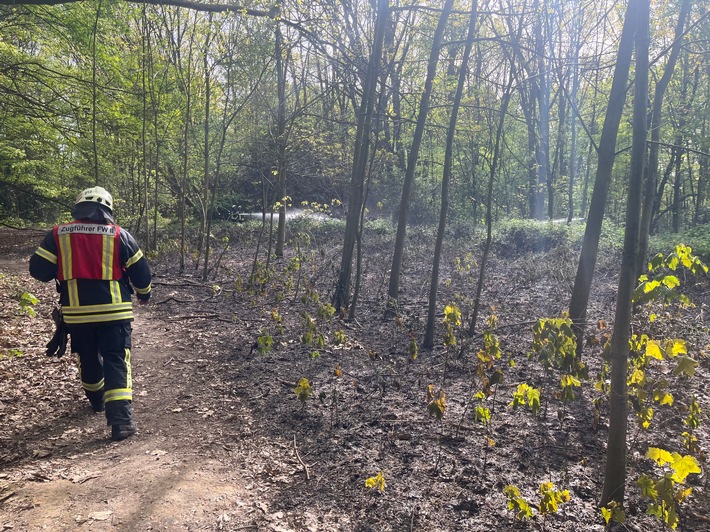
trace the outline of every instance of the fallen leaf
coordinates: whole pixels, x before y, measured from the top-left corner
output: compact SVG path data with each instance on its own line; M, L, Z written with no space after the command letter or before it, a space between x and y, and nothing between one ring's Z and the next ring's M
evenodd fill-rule
M52 452L45 450L34 450L33 453L33 457L36 458L45 458L49 456L51 456Z
M105 510L107 511L92 512L94 513L89 514L88 518L95 521L105 521L111 518L113 512L109 510Z
M146 454L149 454L155 456L162 456L167 454L167 451L161 450L155 449L157 450L150 451L146 451Z

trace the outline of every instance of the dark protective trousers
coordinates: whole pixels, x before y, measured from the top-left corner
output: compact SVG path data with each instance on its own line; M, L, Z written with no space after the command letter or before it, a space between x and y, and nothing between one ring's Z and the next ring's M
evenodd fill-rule
M69 330L72 354L76 352L82 385L87 397L96 410L103 401L108 425L127 424L131 422L132 414L131 327L131 323L73 325Z

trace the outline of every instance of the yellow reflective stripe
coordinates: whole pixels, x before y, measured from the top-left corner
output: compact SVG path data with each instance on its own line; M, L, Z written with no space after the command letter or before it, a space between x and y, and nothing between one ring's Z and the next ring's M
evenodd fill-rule
M132 400L132 388L119 388L117 389L109 390L105 391L104 400L107 403L112 401L123 400Z
M124 361L127 370L126 385L127 388L132 389L132 373L131 356L131 352L129 348L124 348Z
M82 386L84 390L91 391L95 392L100 391L104 388L104 379L102 378L98 383L92 384L86 383L82 381Z
M57 257L56 255L41 247L39 247L36 251L35 253L39 256L54 264L57 264Z
M129 310L133 307L131 302L124 302L115 304L111 303L80 306L63 306L63 313L72 315L90 313L105 312Z
M120 286L118 281L110 281L110 289L112 304L112 306L121 305L121 295Z
M143 253L142 250L137 250L139 251L130 258L128 260L126 263L126 268L128 268L137 262L143 257Z
M135 317L132 312L126 312L122 313L115 313L94 315L76 316L64 316L64 323L71 324L99 323L122 320L131 320Z
M150 293L152 289L152 284L153 283L149 284L147 288L139 288L134 286L135 292L142 295L145 294Z
M102 238L102 280L110 280L112 277L112 243L113 237L103 235Z
M58 235L59 245L59 250L62 260L62 273L65 280L72 279L72 256L70 238L70 234L68 233Z
M78 284L77 279L71 279L67 281L67 292L69 300L69 306L65 308L78 307L80 304L78 292Z

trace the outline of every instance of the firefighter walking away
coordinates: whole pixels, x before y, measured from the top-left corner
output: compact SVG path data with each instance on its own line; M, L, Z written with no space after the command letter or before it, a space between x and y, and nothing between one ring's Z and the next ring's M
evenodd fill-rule
M60 297L60 310L55 318L57 332L48 345L47 355L60 357L64 354L67 334L71 337L71 352L77 355L82 387L95 412L104 412L114 441L126 439L136 433L132 404L131 327L133 319L132 296L135 292L140 303L147 303L151 295L151 272L147 261L133 236L115 223L113 212L113 197L104 188L96 186L81 192L72 211L73 222L53 226L30 260L29 271L33 277L44 282L56 280Z

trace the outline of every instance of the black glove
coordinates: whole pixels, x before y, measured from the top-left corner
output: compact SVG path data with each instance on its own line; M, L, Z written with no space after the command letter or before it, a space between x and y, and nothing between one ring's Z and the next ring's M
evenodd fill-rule
M56 327L54 335L51 340L47 343L46 348L47 348L46 353L47 356L60 358L65 354L68 336L65 323L64 324L62 313L60 309L55 307L52 312L52 317Z

